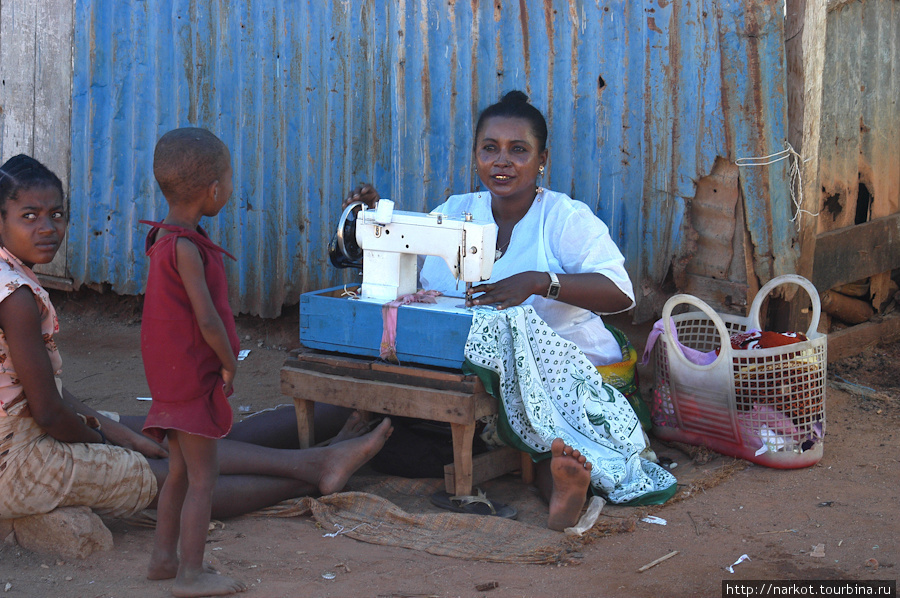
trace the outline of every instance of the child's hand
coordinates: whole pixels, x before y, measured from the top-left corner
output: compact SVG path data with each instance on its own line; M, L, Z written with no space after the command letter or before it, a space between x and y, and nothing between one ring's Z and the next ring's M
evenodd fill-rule
M233 382L236 374L236 370L223 366L221 370L221 375L223 379L224 383L224 392L226 396L230 396L233 391Z

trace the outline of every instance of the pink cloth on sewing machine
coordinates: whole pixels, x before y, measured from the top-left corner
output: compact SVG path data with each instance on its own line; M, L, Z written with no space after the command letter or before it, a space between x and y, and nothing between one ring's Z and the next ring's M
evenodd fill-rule
M396 353L397 317L399 306L414 303L427 303L432 304L436 303L436 297L441 296L441 292L433 290L420 290L415 293L404 295L393 301L385 303L382 307L383 327L383 332L380 350L380 358L393 363L399 363Z

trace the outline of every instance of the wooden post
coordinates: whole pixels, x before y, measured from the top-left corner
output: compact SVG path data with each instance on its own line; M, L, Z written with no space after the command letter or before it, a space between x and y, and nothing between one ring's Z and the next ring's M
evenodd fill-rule
M800 168L803 188L794 190L802 193L803 201L802 208L812 213L819 213L821 202L819 190L819 155L826 34L826 6L824 2L813 0L787 0L787 9L785 29L785 40L788 70L788 140L802 158ZM817 217L802 212L799 216L800 229L799 233L800 257L798 264L798 274L812 281L816 237L819 230ZM791 327L796 330L802 329L801 312L804 306L794 300L790 317Z

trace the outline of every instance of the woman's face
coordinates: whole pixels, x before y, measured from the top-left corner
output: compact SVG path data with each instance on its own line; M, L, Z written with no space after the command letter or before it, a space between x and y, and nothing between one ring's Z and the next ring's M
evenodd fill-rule
M57 188L51 186L39 186L19 191L15 200L8 200L0 213L0 243L27 266L32 267L36 264L45 264L51 262L60 247L66 233L67 217L63 200Z
M536 182L540 167L544 165L547 157L547 150L540 151L538 142L528 120L514 117L491 117L485 121L476 141L475 150L475 159L479 177L495 198L532 200L535 194Z

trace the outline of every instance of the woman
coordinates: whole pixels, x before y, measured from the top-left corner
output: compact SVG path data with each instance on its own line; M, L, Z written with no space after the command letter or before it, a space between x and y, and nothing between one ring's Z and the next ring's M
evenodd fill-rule
M126 516L156 504L157 494L168 472L165 448L139 432L140 418L111 419L82 404L60 384L61 361L54 337L59 328L55 310L31 267L51 261L61 245L66 231L67 216L62 185L58 177L34 158L18 154L0 166L0 518L13 518L48 512L60 506L87 506L106 516ZM363 436L358 415L353 417L342 432L341 441L324 448L285 450L230 440L220 440L219 476L215 486L212 509L213 517L227 517L246 513L290 498L316 492L326 494L340 490L350 476L379 450L392 430L387 420ZM281 424L277 430L264 430L275 415L235 427L231 436L254 441L269 432L274 438L286 430ZM174 577L174 570L157 572L157 578Z
M593 366L605 366L623 361L623 347L598 314L619 313L634 306L633 287L624 268L624 258L610 236L606 225L583 203L537 185L548 159L546 120L521 91L512 91L480 114L475 130L474 154L476 170L486 191L452 196L436 210L452 216L468 211L478 221L493 221L498 227L497 256L491 279L467 291L467 306L496 306L499 310L528 305L559 336L577 346ZM561 438L545 437L543 445L551 450L532 449L531 453L550 453L551 459L537 462L537 484L550 506L548 525L555 530L574 525L584 504L591 481L592 465L581 452ZM430 256L425 259L420 275L421 288L445 292L455 290L457 283L442 259ZM379 196L375 189L367 185L354 190L344 201L345 206L357 200L373 207ZM674 492L674 479L654 470L652 475L661 478L665 499Z

